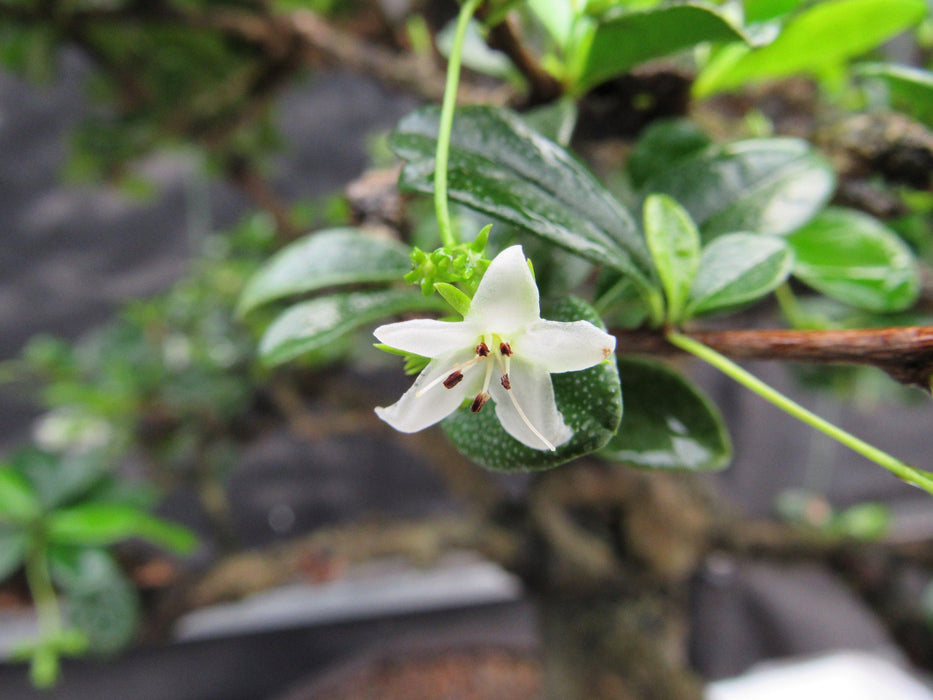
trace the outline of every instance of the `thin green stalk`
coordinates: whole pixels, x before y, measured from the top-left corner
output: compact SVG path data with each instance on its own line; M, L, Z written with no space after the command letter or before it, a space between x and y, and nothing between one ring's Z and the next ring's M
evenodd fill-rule
M62 618L60 606L53 586L45 548L40 546L32 549L26 559L25 566L26 579L32 596L38 618L39 632L39 640L32 656L31 676L35 685L42 688L48 688L56 682L59 668L58 653L50 643L51 640L58 640L62 631Z
M38 618L41 636L45 638L57 635L61 630L61 614L56 594L53 587L44 548L37 548L26 557L25 572L29 588L35 605Z
M461 8L456 27L454 40L448 64L445 89L441 112L435 162L434 187L435 210L443 246L453 246L459 242L452 228L448 204L447 185L448 157L459 82L462 50L467 27L481 0L467 0Z
M903 480L933 494L933 473L917 469L901 461L845 431L808 410L763 382L721 354L691 338L675 331L667 332L667 340L677 347L705 361L761 397L798 419L893 473Z

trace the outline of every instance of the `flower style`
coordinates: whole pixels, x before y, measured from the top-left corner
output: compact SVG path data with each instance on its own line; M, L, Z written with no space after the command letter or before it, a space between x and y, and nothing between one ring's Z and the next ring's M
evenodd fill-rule
M550 374L585 369L612 357L616 339L587 321L560 322L541 319L538 290L519 244L502 251L490 264L477 289L470 308L462 322L417 319L380 326L373 332L377 339L390 347L431 358L410 389L393 405L374 409L379 417L400 432L416 432L441 421L472 396L471 411L479 412L490 398L494 401L496 414L504 429L515 439L532 448L553 451L573 436L556 404Z

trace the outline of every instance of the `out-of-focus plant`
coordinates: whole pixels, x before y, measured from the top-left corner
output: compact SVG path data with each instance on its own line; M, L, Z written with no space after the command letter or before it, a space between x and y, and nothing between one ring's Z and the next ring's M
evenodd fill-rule
M132 640L136 627L139 606L136 590L108 549L111 545L130 539L141 539L180 554L190 553L198 542L193 532L150 514L151 499L144 489L139 491L114 476L105 457L93 451L57 454L29 448L20 450L0 464L0 582L22 569L38 615L38 637L20 645L12 658L31 662L32 681L41 688L54 684L59 674L59 657L88 653L113 654Z

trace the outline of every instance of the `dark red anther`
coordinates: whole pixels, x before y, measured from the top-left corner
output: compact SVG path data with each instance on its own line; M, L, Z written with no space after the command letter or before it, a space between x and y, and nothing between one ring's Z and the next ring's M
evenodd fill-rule
M504 389L509 390L511 389L510 380L508 374L501 374L500 382Z
M488 356L489 352L488 346L483 342L476 346L475 352L477 356L484 357Z
M501 355L507 357L512 355L512 351L509 343L505 342L500 342L500 351Z
M490 394L485 392L480 392L475 398L471 406L471 411L475 413L479 412L490 398Z
M459 370L455 370L444 380L443 384L447 389L451 389L459 383L463 378L463 374Z

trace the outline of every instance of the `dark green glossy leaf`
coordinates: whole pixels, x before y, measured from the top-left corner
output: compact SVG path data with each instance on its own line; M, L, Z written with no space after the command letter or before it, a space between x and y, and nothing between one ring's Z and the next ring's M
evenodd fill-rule
M629 212L572 156L559 146L534 132L517 116L505 110L476 106L459 109L454 121L448 176L449 197L453 200L524 229L595 263L611 266L633 277L642 290L653 290L653 270L645 242ZM399 124L389 141L394 151L408 162L402 172L400 184L407 189L427 193L432 192L439 109L428 107L407 115Z
M589 44L585 63L577 81L576 92L583 92L593 86L628 71L633 67L652 59L670 55L704 42L728 42L745 40L741 30L715 6L703 3L686 2L678 4L647 8L639 11L617 11L602 19L597 26Z
M700 236L696 226L684 209L667 195L651 195L645 200L644 213L646 238L663 285L667 302L667 320L675 324L680 321L700 260Z
M626 163L626 168L633 186L640 189L650 178L671 168L675 162L702 151L712 143L709 137L691 121L686 119L677 119L656 122L647 127L641 135Z
M459 451L476 462L492 469L503 471L542 470L552 468L598 449L607 443L618 427L622 414L622 396L615 362L607 361L585 370L551 375L556 401L566 424L575 431L570 440L553 452L530 448L514 439L501 427L492 406L473 414L468 407L462 407L442 422L443 429ZM545 317L554 320L570 321L584 319L602 327L598 314L587 304L573 297L568 297L545 309Z
M397 241L372 235L355 228L339 228L312 233L286 246L264 264L248 282L239 300L237 314L243 315L255 308L276 299L338 285L400 280L411 267L408 248Z
M661 363L639 359L627 359L619 361L619 371L626 404L626 412L618 432L599 453L607 459L645 468L708 471L724 468L731 458L732 450L727 430L717 409L699 389L679 374Z
M90 650L100 654L114 654L131 642L135 633L139 612L139 604L135 589L111 557L103 550L57 546L50 548L51 575L63 592L68 623L84 633Z
M933 73L914 67L884 63L860 64L855 70L856 74L863 77L881 80L887 87L892 105L902 111L927 125L933 128Z
M912 305L916 299L920 288L919 272L913 254L899 237L878 220L857 211L833 208L821 213L808 224L787 238L795 253L794 275L823 294L857 307L877 312L888 312L902 310Z
M91 546L104 546L135 537L141 538L180 553L190 553L197 544L197 537L193 532L176 524L165 521L137 508L119 503L101 502L90 502L57 511L49 515L47 525L49 539L54 543Z
M794 230L813 217L827 202L835 187L835 177L831 166L804 141L790 138L748 140L712 147L677 162L669 169L650 178L641 189L644 195L656 192L667 193L685 207L706 238L735 231L750 231L769 234L783 234Z
M8 466L0 467L0 522L25 523L38 516L41 511L41 506L33 489L29 483L19 472Z
M728 66L718 65L713 69L702 71L694 85L694 93L699 96L705 96L751 82L782 77L802 72L818 74L824 66L833 66L864 53L919 22L928 11L925 0L832 0L819 3L792 18L773 42L756 50L735 53Z
M782 237L738 233L720 236L704 248L697 273L687 306L687 315L694 315L733 307L753 301L769 293L786 280L792 270L793 262L793 251Z
M449 311L447 305L437 296L427 297L416 291L405 289L353 292L320 297L294 305L282 313L266 330L259 347L260 358L268 366L279 365L306 353L319 350L342 339L348 334L367 324L385 317L411 311Z
M0 584L21 567L25 556L28 542L28 535L23 531L14 532L0 529Z

